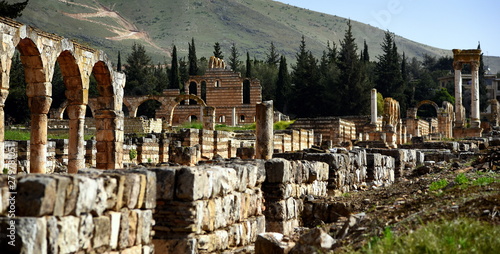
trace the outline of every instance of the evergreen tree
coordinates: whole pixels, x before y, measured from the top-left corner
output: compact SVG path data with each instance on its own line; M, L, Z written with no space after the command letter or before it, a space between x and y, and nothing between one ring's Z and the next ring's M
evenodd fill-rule
M214 49L213 53L215 57L222 59L223 59L224 56L223 56L219 42L216 42L214 45Z
M252 76L252 69L251 62L248 50L247 52L246 69L246 76L247 78L251 78Z
M185 91L187 94L186 87L183 85L186 84L189 80L189 70L188 63L185 59L184 57L179 60L179 70L181 86L182 86L181 90Z
M166 70L159 62L157 66L154 70L154 75L157 82L157 85L155 89L155 94L161 94L165 88L166 90L168 86L168 75Z
M275 101L274 105L277 110L285 114L288 114L288 101L290 90L291 85L291 81L287 66L287 64L285 56L281 56L280 59L278 77L276 84L276 90Z
M234 42L233 42L230 49L231 53L229 59L229 63L228 63L230 67L233 71L237 71L237 69L239 65L239 53L236 47Z
M336 93L341 106L342 115L355 115L364 114L369 112L369 102L371 85L361 67L360 59L357 53L358 51L352 32L352 27L349 19L347 24L348 26L344 38L340 43L340 47L338 63L339 73L338 92Z
M196 55L196 51L195 47L194 38L192 38L192 42L190 44L188 43L189 50L188 51L189 70L189 75L198 75L198 60Z
M321 115L323 113L322 96L324 94L324 90L319 83L319 78L317 62L311 52L307 50L304 36L302 36L301 44L299 48L299 51L296 55L296 65L291 68L293 68L292 79L293 84L295 85L290 105L291 106L290 111L300 117L312 117Z
M276 49L273 42L272 41L270 46L269 53L270 54L266 54L267 58L266 63L272 66L277 66L278 62L282 61L281 60L279 55L276 51Z
M13 19L22 16L22 12L28 4L29 0L27 0L23 2L12 4L7 3L7 1L3 0L1 1L0 2L0 16L5 17L11 18Z
M173 47L172 54L171 66L169 82L170 82L168 88L171 89L181 89L181 93L184 92L181 88L180 85L181 84L179 66L177 56L177 52L175 44Z
M483 57L483 53L481 53L480 58L480 62L478 67L478 71L479 77L478 75L479 81L479 92L480 108L480 112L481 112L485 111L488 106L488 100L486 84L485 77L485 71ZM477 49L481 50L480 44L479 42L478 45Z
M117 68L117 72L121 72L122 71L121 56L121 54L119 50L118 55Z
M21 61L19 52L16 51L12 59L10 75L9 86L9 94L6 99L4 108L5 114L5 125L18 124L23 124L29 122L30 116L30 110L28 106L28 98L26 94L26 86L24 68Z
M383 54L379 57L379 61L376 66L375 70L376 76L376 80L375 82L377 90L385 97L392 97L399 102L403 113L404 112L406 103L404 93L403 80L401 72L401 66L397 49L394 39L394 35L387 30L382 45Z
M363 57L363 59L362 57L363 62L369 62L370 60L368 49L368 46L365 39L364 41Z
M151 64L151 58L148 54L147 56L144 46L139 44L134 44L132 47L132 52L127 58L127 66L125 70L126 76L127 74L126 85L124 91L125 95L147 95L152 93L156 84L152 79Z

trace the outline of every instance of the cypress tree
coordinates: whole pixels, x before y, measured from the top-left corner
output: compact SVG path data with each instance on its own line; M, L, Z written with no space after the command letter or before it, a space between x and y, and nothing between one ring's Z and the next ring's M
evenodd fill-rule
M363 55L362 53L363 57L363 62L369 62L370 60L368 49L368 44L367 46L366 40L364 40L364 44Z
M278 77L276 84L275 106L277 110L285 114L288 114L287 104L287 98L289 98L290 89L291 83L290 76L288 72L287 64L285 56L280 57Z
M402 96L404 90L403 87L403 81L401 71L401 67L393 34L388 31L385 34L384 40L382 44L383 55L379 56L379 61L375 67L376 79L376 87L379 92L385 97L393 97L401 103L399 104L404 103Z
M180 77L179 66L177 56L177 52L175 44L173 47L172 54L171 66L170 77L169 81L170 81L169 85L169 89L180 89L182 94L183 90L180 86Z
M248 50L247 52L246 67L246 76L247 78L251 78L252 76L252 69L251 62Z
M117 72L121 72L122 71L121 56L121 54L119 50L118 55L117 68Z
M127 65L125 71L124 71L127 76L126 85L123 92L127 95L146 95L150 94L154 91L155 84L152 79L151 62L151 58L148 54L147 56L144 46L139 44L134 44L132 47L132 52L127 57Z
M190 44L188 42L188 52L189 70L189 75L197 75L198 73L198 58L197 60L195 45L194 38L192 38L192 40Z
M234 41L231 46L231 52L229 60L229 65L230 67L233 71L237 71L237 69L239 65L239 53L236 47Z

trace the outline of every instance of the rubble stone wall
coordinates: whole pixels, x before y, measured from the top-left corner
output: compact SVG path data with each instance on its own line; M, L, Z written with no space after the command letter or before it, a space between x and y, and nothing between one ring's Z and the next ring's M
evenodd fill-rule
M162 131L162 119L145 119L141 117L137 117L131 118L132 117L128 117L124 118L124 132L127 133L161 133Z
M122 253L153 253L152 238L152 227L154 223L152 217L156 202L156 174L146 171L128 171L125 175L123 171L106 171L88 170L75 175L18 175L12 174L0 176L0 249L5 253L107 253L116 251Z

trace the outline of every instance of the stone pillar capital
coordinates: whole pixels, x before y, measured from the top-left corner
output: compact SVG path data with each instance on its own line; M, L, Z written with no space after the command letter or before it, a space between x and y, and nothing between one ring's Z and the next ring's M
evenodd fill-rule
M470 62L471 67L471 71L477 72L479 68L480 64L479 62L473 61L474 62Z
M463 66L463 63L461 62L455 61L454 60L453 65L454 70L462 70Z

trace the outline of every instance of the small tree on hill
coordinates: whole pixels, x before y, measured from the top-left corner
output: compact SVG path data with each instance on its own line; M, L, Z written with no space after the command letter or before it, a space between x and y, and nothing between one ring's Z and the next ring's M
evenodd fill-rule
M7 3L7 1L3 0L1 1L0 2L0 16L5 17L12 18L16 18L22 16L22 12L28 4L29 0L27 0L23 2L12 4Z
M213 50L214 57L216 57L222 59L225 57L223 56L219 42L216 42L214 45L214 52Z

